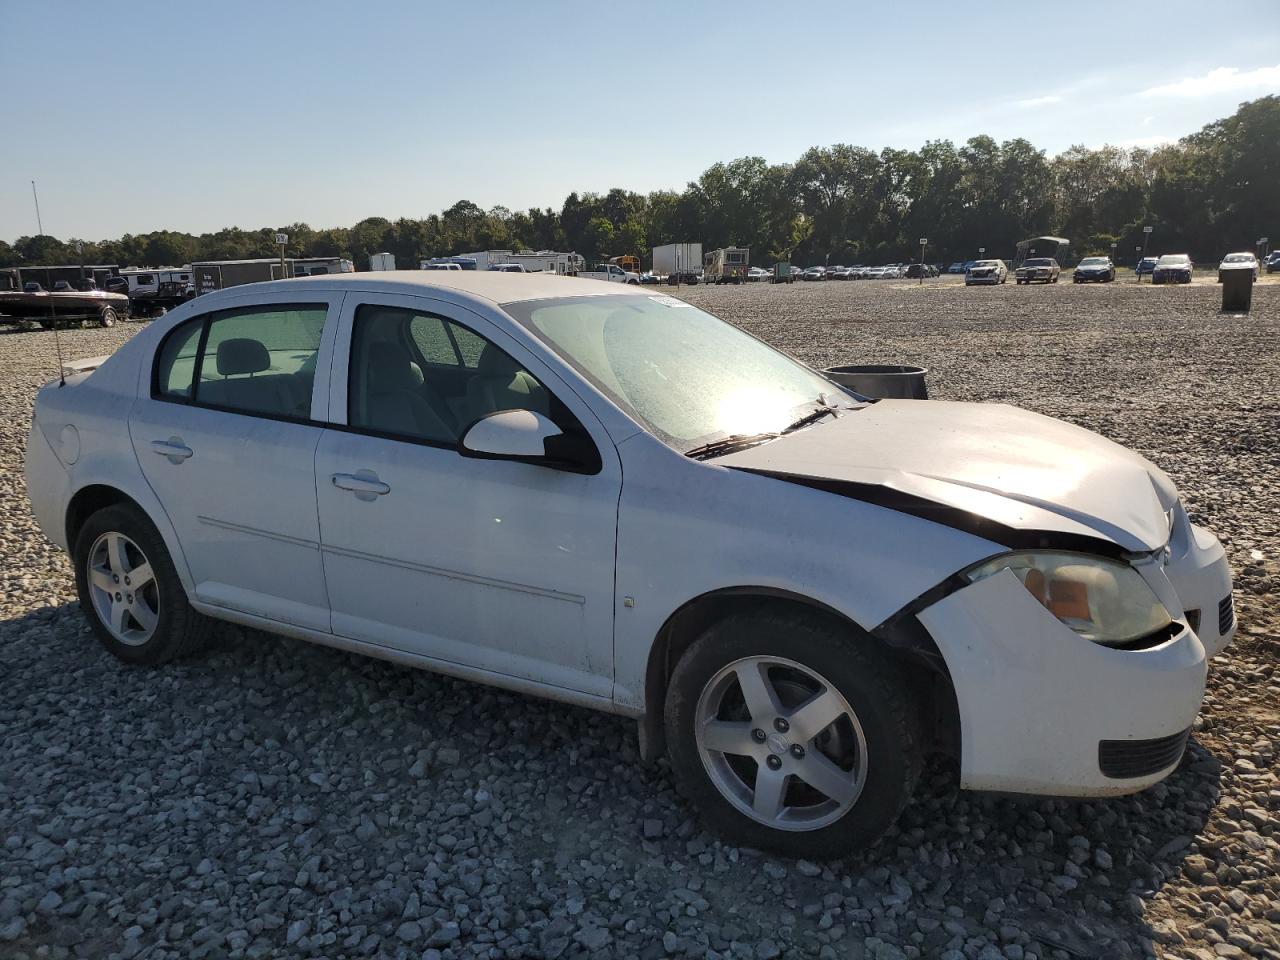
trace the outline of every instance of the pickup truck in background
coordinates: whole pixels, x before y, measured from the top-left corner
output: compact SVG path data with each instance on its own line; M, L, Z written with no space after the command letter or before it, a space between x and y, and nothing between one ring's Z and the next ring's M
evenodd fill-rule
M627 271L614 264L594 264L591 270L578 273L579 277L583 278L638 285L640 284L639 274L631 271Z

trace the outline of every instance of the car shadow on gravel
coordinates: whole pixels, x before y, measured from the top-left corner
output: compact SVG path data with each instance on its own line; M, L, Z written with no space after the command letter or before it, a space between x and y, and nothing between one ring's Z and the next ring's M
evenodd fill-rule
M1183 870L1219 794L1219 762L1195 742L1168 781L1133 797L1101 801L1037 800L960 792L954 765L932 761L897 825L873 850L845 861L811 865L725 845L698 823L675 791L668 764L641 765L631 720L503 691L310 644L226 625L203 655L154 670L121 665L97 645L76 605L65 603L0 622L0 669L16 680L0 697L0 744L10 755L0 796L0 836L18 838L8 870L37 897L67 866L100 869L118 842L134 844L130 861L114 866L113 885L144 902L163 897L165 882L243 884L264 871L304 890L291 895L301 904L336 885L372 897L367 928L394 933L410 896L385 877L427 869L475 897L491 880L477 864L506 864L496 883L509 903L541 903L548 916L566 912L576 927L604 929L620 905L657 938L673 928L689 943L779 938L803 957L840 938L916 946L928 957L998 930L1001 942L1098 957L1146 951L1161 931L1146 919L1146 903ZM104 935L89 918L50 911L26 931L26 942ZM123 838L109 805L126 805L145 829ZM67 828L76 845L49 851ZM74 815L95 826L78 830L61 824Z

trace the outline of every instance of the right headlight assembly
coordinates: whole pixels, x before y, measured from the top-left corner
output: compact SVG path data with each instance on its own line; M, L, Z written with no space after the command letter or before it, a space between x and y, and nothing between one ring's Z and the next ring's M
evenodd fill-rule
M1169 627L1173 621L1170 614L1141 576L1131 566L1098 556L1062 552L1034 551L1004 554L969 570L965 575L970 582L976 582L1007 569L1014 574L1033 597L1066 626L1085 639L1104 645L1123 645Z

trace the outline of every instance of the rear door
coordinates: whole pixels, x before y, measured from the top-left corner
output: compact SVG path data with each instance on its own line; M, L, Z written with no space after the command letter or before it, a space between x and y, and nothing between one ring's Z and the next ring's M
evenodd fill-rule
M130 435L141 468L178 534L199 601L276 621L329 632L330 622L319 549L314 459L328 405L328 373L341 293L310 292L290 296L270 295L237 298L232 306L199 315L175 327L163 338L130 419Z

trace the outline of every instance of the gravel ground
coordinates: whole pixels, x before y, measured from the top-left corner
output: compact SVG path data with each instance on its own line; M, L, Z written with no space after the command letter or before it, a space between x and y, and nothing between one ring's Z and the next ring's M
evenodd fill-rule
M1204 711L1184 763L1165 783L1134 797L1097 803L1007 799L959 793L951 766L932 765L896 829L875 849L851 861L826 865L782 861L724 845L699 828L675 794L667 768L640 766L631 722L229 627L205 656L158 670L127 668L101 651L76 610L68 563L33 528L20 467L33 391L55 370L51 333L0 334L0 655L0 957L169 957L797 957L1280 957L1280 856L1276 829L1280 532L1280 284L1260 284L1250 318L1219 316L1216 285L966 288L946 278L923 285L891 281L680 290L685 295L820 367L839 362L914 362L929 366L934 397L1012 402L1095 429L1150 456L1178 481L1192 514L1224 538L1237 576L1238 641L1213 667ZM64 333L67 357L108 353L137 327Z

